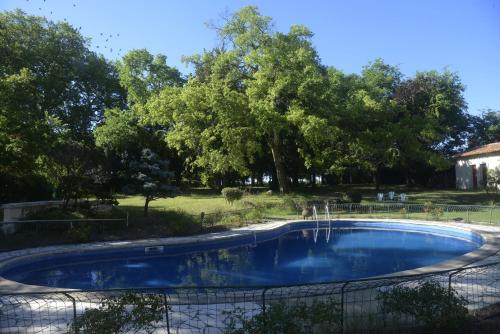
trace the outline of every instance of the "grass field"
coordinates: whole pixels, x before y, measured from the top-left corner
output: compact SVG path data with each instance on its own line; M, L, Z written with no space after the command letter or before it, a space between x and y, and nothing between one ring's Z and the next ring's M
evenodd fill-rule
M208 213L232 211L255 206L267 207L274 206L282 206L292 200L298 203L308 201L322 201L338 197L339 192L353 191L362 193L363 197L362 204L376 203L376 190L371 186L355 186L353 187L319 188L306 188L286 196L265 194L265 190L256 191L259 193L245 194L244 198L230 206L217 191L209 189L196 189L185 192L179 196L173 198L159 199L150 203L150 211L179 211L191 215L198 215L202 212ZM379 190L383 193L394 189L397 193L404 192L408 195L408 203L420 203L431 202L437 204L462 205L489 205L500 202L500 195L490 195L482 191L437 190L407 189L399 187L394 187ZM136 214L141 211L145 200L139 196L123 196L118 199L120 209Z
M129 213L131 220L144 223L153 222L174 226L182 216L185 220L200 221L201 213L217 216L215 224L222 228L234 227L248 222L252 217L257 221L266 218L298 218L300 213L294 206L309 201L321 202L338 198L340 193L349 192L360 192L363 196L362 205L379 205L376 200L377 191L372 186L355 186L328 188L324 187L310 188L304 188L297 192L283 196L276 194L270 195L266 193L266 189L259 189L245 194L243 198L231 205L225 201L218 191L207 189L193 189L173 198L159 199L150 203L150 214L148 218L143 217L143 211L144 199L139 196L123 196L118 199L120 210ZM335 217L396 218L450 220L457 220L462 219L467 221L500 223L500 206L490 207L493 203L500 201L499 195L487 194L483 191L431 190L397 187L381 189L380 193L392 190L398 193L405 192L408 196L408 203L422 204L430 202L435 204L458 205L478 205L489 206L476 211L463 208L453 208L453 211L443 206L443 212L433 215L427 212L419 212L396 209L380 209L368 212L358 212L354 210L341 210L331 214ZM239 213L230 214L238 210L248 210L254 212L249 214Z
M123 222L105 223L78 223L74 229L70 229L68 224L44 223L22 226L16 234L7 236L0 234L0 250L30 247L66 243L73 243L106 240L126 240L159 237L181 236L220 231L270 219L298 219L301 211L297 206L308 201L322 202L328 199L331 204L342 192L351 191L363 193L362 209L348 206L340 207L330 213L332 218L390 218L446 220L460 220L484 223L500 224L500 206L491 206L493 202L500 203L500 196L493 197L483 192L469 192L453 190L440 190L408 189L397 187L382 189L381 193L391 190L408 194L408 203L423 204L430 201L435 204L460 205L484 205L478 209L468 209L464 207L443 207L439 210L430 210L424 211L422 206L410 208L395 207L388 203L377 203L375 199L377 191L369 186L327 188L323 187L307 188L285 196L274 194L270 195L266 193L266 189L253 189L251 193L245 193L242 199L231 205L224 200L219 191L207 189L191 189L174 198L159 199L151 202L148 217L143 216L144 199L140 196L122 196L118 198L119 204L112 216L121 218L128 217L128 226ZM67 214L66 219L84 218L78 211ZM318 205L319 216L324 217L323 205ZM57 219L53 217L37 217L37 219ZM205 212L205 219L201 218L201 212Z

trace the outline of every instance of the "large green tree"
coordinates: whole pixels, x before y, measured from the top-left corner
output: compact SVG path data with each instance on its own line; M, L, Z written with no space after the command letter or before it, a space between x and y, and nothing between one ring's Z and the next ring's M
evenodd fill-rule
M287 34L273 31L271 19L260 14L256 7L245 7L233 15L218 31L222 47L206 53L188 58L195 66L197 76L191 79L183 89L166 89L150 105L153 117L161 123L171 123L171 128L167 135L168 143L192 153L191 164L196 167L209 167L213 170L222 173L233 170L243 175L250 175L249 166L255 159L255 155L267 151L271 153L281 192L289 191L289 177L287 171L286 143L291 140L304 161L311 167L315 162L308 149L330 139L335 132L330 130L330 115L327 71L320 63L319 57L311 42L312 33L304 26L292 26Z
M94 150L92 130L102 119L105 108L124 105L123 92L119 85L117 73L112 63L88 49L89 42L75 28L64 22L55 23L42 17L31 16L19 11L0 13L0 126L0 166L1 177L11 179L23 179L37 174L49 178L47 165L42 164L59 165L59 169L68 169L67 159L60 159L51 153L57 152L52 145L57 144L60 149L67 142L69 148L76 142ZM74 150L67 149L68 154L76 154L75 159L85 160L87 156L82 156Z
M485 110L482 110L480 116L470 116L471 132L471 136L469 140L468 147L471 148L491 143L500 141L500 110L494 111L496 110L489 109Z
M169 87L179 87L184 83L184 79L178 70L167 65L165 55L154 56L146 50L131 50L117 63L120 83L127 93L127 107L121 109L115 108L105 110L104 120L94 131L97 146L103 149L108 160L113 162L110 166L118 182L122 184L129 184L136 173L132 167L136 161L140 161L145 151L149 152L160 160L169 160L176 171L178 182L180 178L180 169L182 164L175 150L170 149L164 145L164 137L168 127L151 120L147 106L147 103L163 90ZM117 186L117 190L122 190Z

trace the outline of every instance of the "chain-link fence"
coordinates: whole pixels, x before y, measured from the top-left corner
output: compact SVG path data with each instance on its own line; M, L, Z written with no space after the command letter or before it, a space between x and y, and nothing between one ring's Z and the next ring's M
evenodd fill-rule
M500 224L500 206L460 205L430 204L418 204L391 202L377 203L369 204L351 203L333 204L328 201L319 201L315 202L310 202L297 206L295 210L297 218L303 218L302 210L307 207L311 208L314 207L320 219L327 218L344 218L348 217L371 218L406 219L426 220L449 221L490 224ZM309 217L313 216L312 210Z
M161 305L159 318L151 326L153 333L237 333L251 333L260 328L272 328L283 322L298 321L302 326L314 332L326 324L328 333L392 332L402 328L420 326L419 320L412 316L399 316L387 311L384 307L381 295L398 287L416 288L429 281L466 299L466 306L470 315L486 314L492 305L500 305L500 261L484 265L468 267L442 272L409 276L402 276L297 286L271 287L203 287L161 288L136 290L72 291L44 293L6 294L0 296L0 333L81 333L78 329L72 328L71 324L91 309L96 309L105 305L105 301L131 293L137 296L154 297ZM133 305L125 305L129 313Z

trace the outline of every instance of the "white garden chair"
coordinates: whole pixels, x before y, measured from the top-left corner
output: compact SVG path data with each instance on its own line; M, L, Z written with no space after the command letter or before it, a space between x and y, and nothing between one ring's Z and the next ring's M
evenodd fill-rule
M407 195L405 193L401 193L400 192L399 197L400 202L406 202L407 198Z
M377 196L377 201L382 202L384 199L384 194L382 193L378 193Z
M390 191L389 193L388 191L388 197L390 201L393 201L395 197L395 193L394 191Z

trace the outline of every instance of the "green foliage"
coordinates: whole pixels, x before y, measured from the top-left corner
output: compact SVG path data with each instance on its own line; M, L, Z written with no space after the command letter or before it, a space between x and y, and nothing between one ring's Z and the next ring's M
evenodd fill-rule
M310 333L340 333L340 325L341 317L340 308L338 302L332 299L322 301L314 300L307 302L274 302L266 307L266 311L256 315L246 314L243 309L236 308L234 311L224 311L226 317L224 321L225 325L224 333L229 334L276 334L285 333L289 334Z
M97 146L102 148L107 151L113 151L124 152L139 140L140 130L138 122L138 118L132 111L115 109L107 109L104 114L105 121L98 126L94 131L94 135Z
M341 176L349 170L372 175L377 185L381 171L387 168L405 169L409 177L428 169L438 170L449 167L448 158L468 142L480 144L498 139L498 111L487 110L481 117L468 116L463 95L464 87L457 74L445 70L420 72L411 77L404 77L399 68L377 59L363 67L361 74L348 74L323 64L312 42L313 33L305 26L293 25L286 31L275 31L272 19L260 13L257 7L247 5L231 16L216 30L222 46L183 59L194 66L194 73L186 80L177 69L168 65L164 55L153 55L144 49L130 51L118 62L111 62L90 50L88 40L69 24L53 22L18 11L0 13L0 47L2 54L0 65L0 180L7 186L0 189L0 198L29 198L31 194L23 180L43 178L48 186L43 189L57 188L53 195L70 199L92 196L108 198L137 176L137 163L146 147L155 152L161 160L169 160L178 185L185 179L216 187L252 176L273 175L273 182L283 193L289 190L289 180L327 172ZM48 197L47 191L32 197Z
M402 208L399 210L399 214L404 218L407 218L408 214L408 210L406 208Z
M158 198L175 196L177 192L177 188L169 184L172 175L168 168L168 161L160 159L157 154L148 149L143 149L140 161L133 161L131 164L131 169L135 172L132 178L133 182L127 186L127 191L138 193L145 197L144 215L147 216L149 203L150 202Z
M439 220L444 214L444 209L441 207L435 207L430 211L430 215L436 220Z
M494 194L498 193L500 186L500 167L498 167L487 171L487 183L485 189L488 193L490 193Z
M444 215L444 210L441 206L437 206L432 203L431 201L428 201L424 203L424 212L425 212L430 215L433 219L438 220Z
M433 202L429 201L427 201L424 203L423 210L424 212L429 213L434 209L434 205Z
M291 196L284 196L282 200L283 202L283 206L290 210L295 211L301 206L298 200Z
M483 110L480 116L469 115L470 119L471 126L473 131L469 140L469 147L477 147L483 145L500 141L500 110L486 109L488 110Z
M140 295L132 293L128 293L121 296L105 298L97 309L87 309L72 322L71 326L72 332L78 332L82 331L88 334L113 334L135 332L153 333L155 329L155 324L162 320L165 312L165 305L162 297L158 295Z
M343 201L349 203L361 203L362 199L362 194L359 192L347 192L343 197Z
M92 233L94 232L94 228L91 224L81 223L77 223L74 227L67 230L65 234L65 236L70 242L79 243L89 242L91 239Z
M178 86L184 82L180 72L175 68L171 67L166 64L166 56L161 54L154 56L149 53L146 49L136 49L128 52L118 64L118 70L121 85L127 89L128 95L128 100L131 104L142 108L147 102L149 97L153 94L157 93L165 87Z
M393 314L397 316L411 316L418 322L424 325L427 331L431 333L455 333L466 332L468 321L468 311L466 307L468 301L463 297L458 295L455 290L446 288L442 286L437 282L426 282L414 288L397 286L381 294L382 305L384 312Z
M254 209L245 214L244 217L245 221L246 221L254 223L260 222L264 217L262 213L262 210Z
M101 119L105 108L123 106L124 99L113 64L90 50L87 39L80 35L77 29L64 22L54 23L43 17L31 16L19 10L12 12L0 12L0 47L2 54L0 63L0 178L8 178L12 180L42 176L66 196L79 196L87 190L77 177L81 176L85 177L94 167L96 151L93 141L92 130ZM0 191L0 197L19 199L30 196L25 188L23 196L13 197L3 187Z
M239 200L243 197L243 193L244 194L242 190L238 188L234 188L226 187L228 188L223 188L221 192L222 195L227 202L232 205L234 202L235 201Z
M233 225L239 226L244 220L242 216L238 214L228 214L224 215L223 215L217 223L217 224L221 225L230 226L235 226Z

